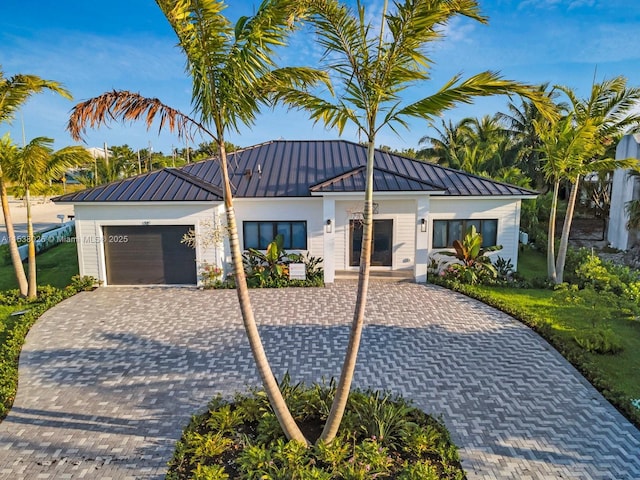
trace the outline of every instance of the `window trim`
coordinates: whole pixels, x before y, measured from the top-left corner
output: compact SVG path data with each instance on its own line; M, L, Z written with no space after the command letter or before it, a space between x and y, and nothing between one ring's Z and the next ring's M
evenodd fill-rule
M499 218L483 218L479 219L475 218L467 218L463 219L455 218L450 219L433 219L432 224L432 230L431 241L433 249L449 249L453 248L453 240L449 240L449 226L450 222L462 222L462 227L461 232L463 236L468 229L467 222L480 222L480 227L479 232L483 237L483 242L482 247L484 248L496 245L498 244ZM495 222L495 243L490 244L485 242L485 237L482 232L484 222ZM446 222L445 234L447 238L445 239L446 246L436 246L436 230L435 228L436 222ZM462 240L461 238L457 240Z
M271 242L277 235L278 224L288 223L290 232L289 236L291 243L282 245L285 250L308 250L308 226L306 220L243 220L243 244L244 250L248 250L249 248L253 248L257 250L266 250L266 245L262 249L260 243L261 224L270 223L272 231ZM298 223L304 224L304 244L302 247L293 245L293 236L292 231L293 225ZM258 229L258 236L257 241L258 247L247 247L247 226L250 224L255 224Z

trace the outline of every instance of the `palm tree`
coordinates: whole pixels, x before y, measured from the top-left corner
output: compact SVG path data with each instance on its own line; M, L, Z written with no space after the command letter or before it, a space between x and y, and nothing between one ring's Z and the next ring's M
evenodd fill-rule
M67 169L87 161L90 157L85 148L78 146L70 146L54 152L52 148L53 140L45 137L37 137L23 147L10 146L5 151L10 153L5 158L7 168L6 173L7 177L23 189L26 202L28 249L28 281L27 298L33 299L37 296L35 240L31 214L31 192L34 187L45 185L50 179L59 178Z
M383 128L407 127L406 117L415 117L432 121L441 113L459 103L470 103L475 97L511 93L521 94L538 102L541 110L551 113L553 108L535 88L504 79L494 72L483 72L463 81L457 75L434 94L410 104L403 104L401 94L410 86L429 79L430 62L424 48L444 35L443 26L459 14L485 23L476 0L397 0L394 13L388 10L388 0L384 1L379 27L369 21L363 4L357 0L357 13L335 0L302 0L310 19L316 30L333 78L340 84L340 96L335 102L307 92L292 91L279 93L278 97L293 106L309 110L314 121L323 121L326 126L335 127L341 132L348 122L354 124L368 146L364 206L363 233L358 286L355 308L347 350L330 414L321 436L320 441L330 442L335 436L342 418L351 386L363 325L369 278L372 236L373 173L376 135Z
M578 127L574 126L574 121L572 115L567 115L557 122L551 122L543 119L539 121L534 120L533 124L540 142L538 149L544 156L543 170L546 180L553 185L552 201L548 229L547 262L547 272L549 279L557 283L558 275L556 268L555 245L555 230L559 192L561 182L573 177L573 173L584 161L584 157L594 155L598 146L596 139L597 132L595 127L592 123L588 122Z
M539 136L534 126L534 121L540 122L544 120L537 108L536 104L524 98L519 105L509 101L507 113L498 112L495 117L505 124L508 131L515 144L514 148L517 153L516 166L531 179L534 188L546 190L542 165ZM554 100L560 93L554 89L550 89L546 82L538 87L539 91ZM566 104L558 104L559 110L566 109Z
M581 177L592 172L597 172L602 175L617 168L635 168L639 164L637 159L614 160L606 157L607 147L618 143L622 136L640 125L640 113L635 113L640 97L640 88L627 88L625 77L619 76L612 79L593 84L589 98L580 100L571 89L566 87L556 87L569 97L573 117L577 128L592 125L595 130L594 146L581 157L580 163L571 169L571 189L556 262L557 283L562 283L571 225Z
M450 168L459 169L463 162L463 149L466 139L466 133L463 121L453 124L451 120L447 122L441 119L441 127L437 127L431 123L430 126L436 132L437 136L432 136L426 135L420 138L419 144L430 144L431 146L418 151L418 157Z
M0 124L5 122L10 123L14 118L16 113L25 102L33 95L48 90L55 92L66 98L71 99L70 93L57 82L43 79L35 75L17 74L11 77L5 77L0 64ZM9 206L4 173L5 167L3 159L5 155L12 155L12 148L8 137L3 137L0 146L1 150L0 155L0 199L7 235L10 254L20 292L22 296L27 296L28 284L23 265L20 258Z
M287 438L308 444L288 409L271 369L259 334L250 300L243 266L228 170L225 136L230 130L238 131L240 125L252 125L262 104L267 104L272 93L282 88L297 89L314 85L319 81L327 81L327 75L314 69L290 67L277 69L272 58L275 48L283 44L290 29L294 2L289 0L264 0L253 17L242 17L235 26L222 14L225 4L220 0L156 0L158 5L174 30L187 60L187 70L193 81L192 102L197 119L184 114L164 104L157 99L151 99L126 91L109 92L77 105L73 110L68 127L74 138L80 138L87 124L94 128L113 119L127 121L143 119L149 128L154 119L159 119L160 129L166 128L176 132L181 139L190 139L195 132L205 135L217 144L223 183L223 195L229 233L229 242L239 302L245 328L260 377L278 420Z

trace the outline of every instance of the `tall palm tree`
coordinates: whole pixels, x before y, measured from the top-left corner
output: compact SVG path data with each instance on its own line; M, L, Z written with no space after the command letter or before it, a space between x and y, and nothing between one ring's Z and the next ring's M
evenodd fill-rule
M592 85L590 96L585 99L579 99L569 87L556 87L569 98L572 116L577 127L592 125L595 129L595 134L593 150L582 156L580 164L571 170L572 177L569 179L572 185L562 231L556 264L557 282L562 283L571 225L580 184L581 177L592 172L598 172L602 175L617 168L635 168L638 164L637 159L614 160L606 157L607 147L618 143L623 135L640 126L640 114L635 111L640 100L640 88L627 87L626 77L619 76Z
M229 233L229 242L240 307L245 328L258 371L272 406L286 436L299 442L308 443L289 411L271 369L259 334L249 296L242 260L228 169L225 136L230 131L237 131L241 125L252 125L261 106L267 104L273 92L286 87L290 89L306 88L327 79L326 74L313 69L291 67L277 69L273 60L274 48L283 45L290 30L295 1L289 0L264 0L253 17L242 17L235 26L222 14L225 4L220 0L155 0L174 30L187 60L187 71L193 81L192 100L195 118L173 109L156 99L151 99L126 91L109 92L77 105L73 110L68 127L74 138L79 138L87 126L96 127L113 119L127 121L143 119L149 128L154 119L159 119L160 129L165 127L177 132L179 137L189 139L195 131L210 138L217 145L223 183L223 195Z
M535 88L504 79L494 72L483 72L463 81L459 75L453 78L434 94L409 104L404 103L401 96L409 86L429 79L431 62L426 53L425 47L444 35L443 26L459 14L485 23L476 0L407 0L394 2L395 12L388 11L388 0L384 1L379 26L369 21L363 4L358 0L355 13L335 0L301 0L317 33L334 80L340 84L340 95L335 102L307 92L292 91L281 93L278 97L291 105L310 110L312 120L324 122L326 126L335 127L341 132L347 123L353 123L368 145L362 245L356 303L347 350L331 411L320 439L329 443L335 436L343 415L351 385L363 326L369 279L372 237L373 174L376 135L383 128L407 127L406 117L415 117L432 121L443 111L459 103L470 103L475 97L509 93L521 94L538 102L541 109L551 113L553 108Z
M555 231L559 191L561 182L573 177L573 173L583 162L585 157L595 154L598 147L596 127L590 121L576 128L572 115L567 115L558 121L552 122L543 119L533 121L540 143L537 148L544 156L543 170L546 180L553 185L552 201L548 229L547 262L547 272L549 279L558 284L558 274L556 268L555 245Z
M5 159L7 168L6 173L7 177L23 189L26 202L28 249L28 281L27 298L34 299L37 295L36 266L36 259L35 240L31 212L31 192L34 187L46 185L49 180L60 177L69 168L86 162L90 157L85 148L78 146L70 146L54 152L52 148L53 140L45 137L39 137L32 140L23 147L8 148L6 151L11 153Z
M57 82L43 79L35 75L19 74L9 77L5 77L0 64L0 124L5 122L10 123L21 106L33 95L48 90L55 92L66 98L71 99L70 93ZM0 146L1 150L0 155L0 199L6 230L10 254L21 296L27 296L28 284L23 265L20 258L9 206L4 171L3 156L11 154L10 139L3 137Z

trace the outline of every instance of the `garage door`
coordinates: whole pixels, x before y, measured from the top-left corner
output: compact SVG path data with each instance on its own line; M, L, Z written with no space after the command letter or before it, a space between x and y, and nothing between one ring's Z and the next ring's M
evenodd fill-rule
M184 225L176 226L103 226L107 280L110 285L184 284L196 284L196 279L195 249L181 243L182 236L193 226Z

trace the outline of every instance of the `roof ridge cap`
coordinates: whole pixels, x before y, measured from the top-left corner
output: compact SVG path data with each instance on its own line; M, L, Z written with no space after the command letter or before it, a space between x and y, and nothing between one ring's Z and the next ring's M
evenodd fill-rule
M164 170L168 173L188 182L213 194L223 198L223 189L215 185L209 183L203 180L196 176L175 167L166 167L160 171Z

